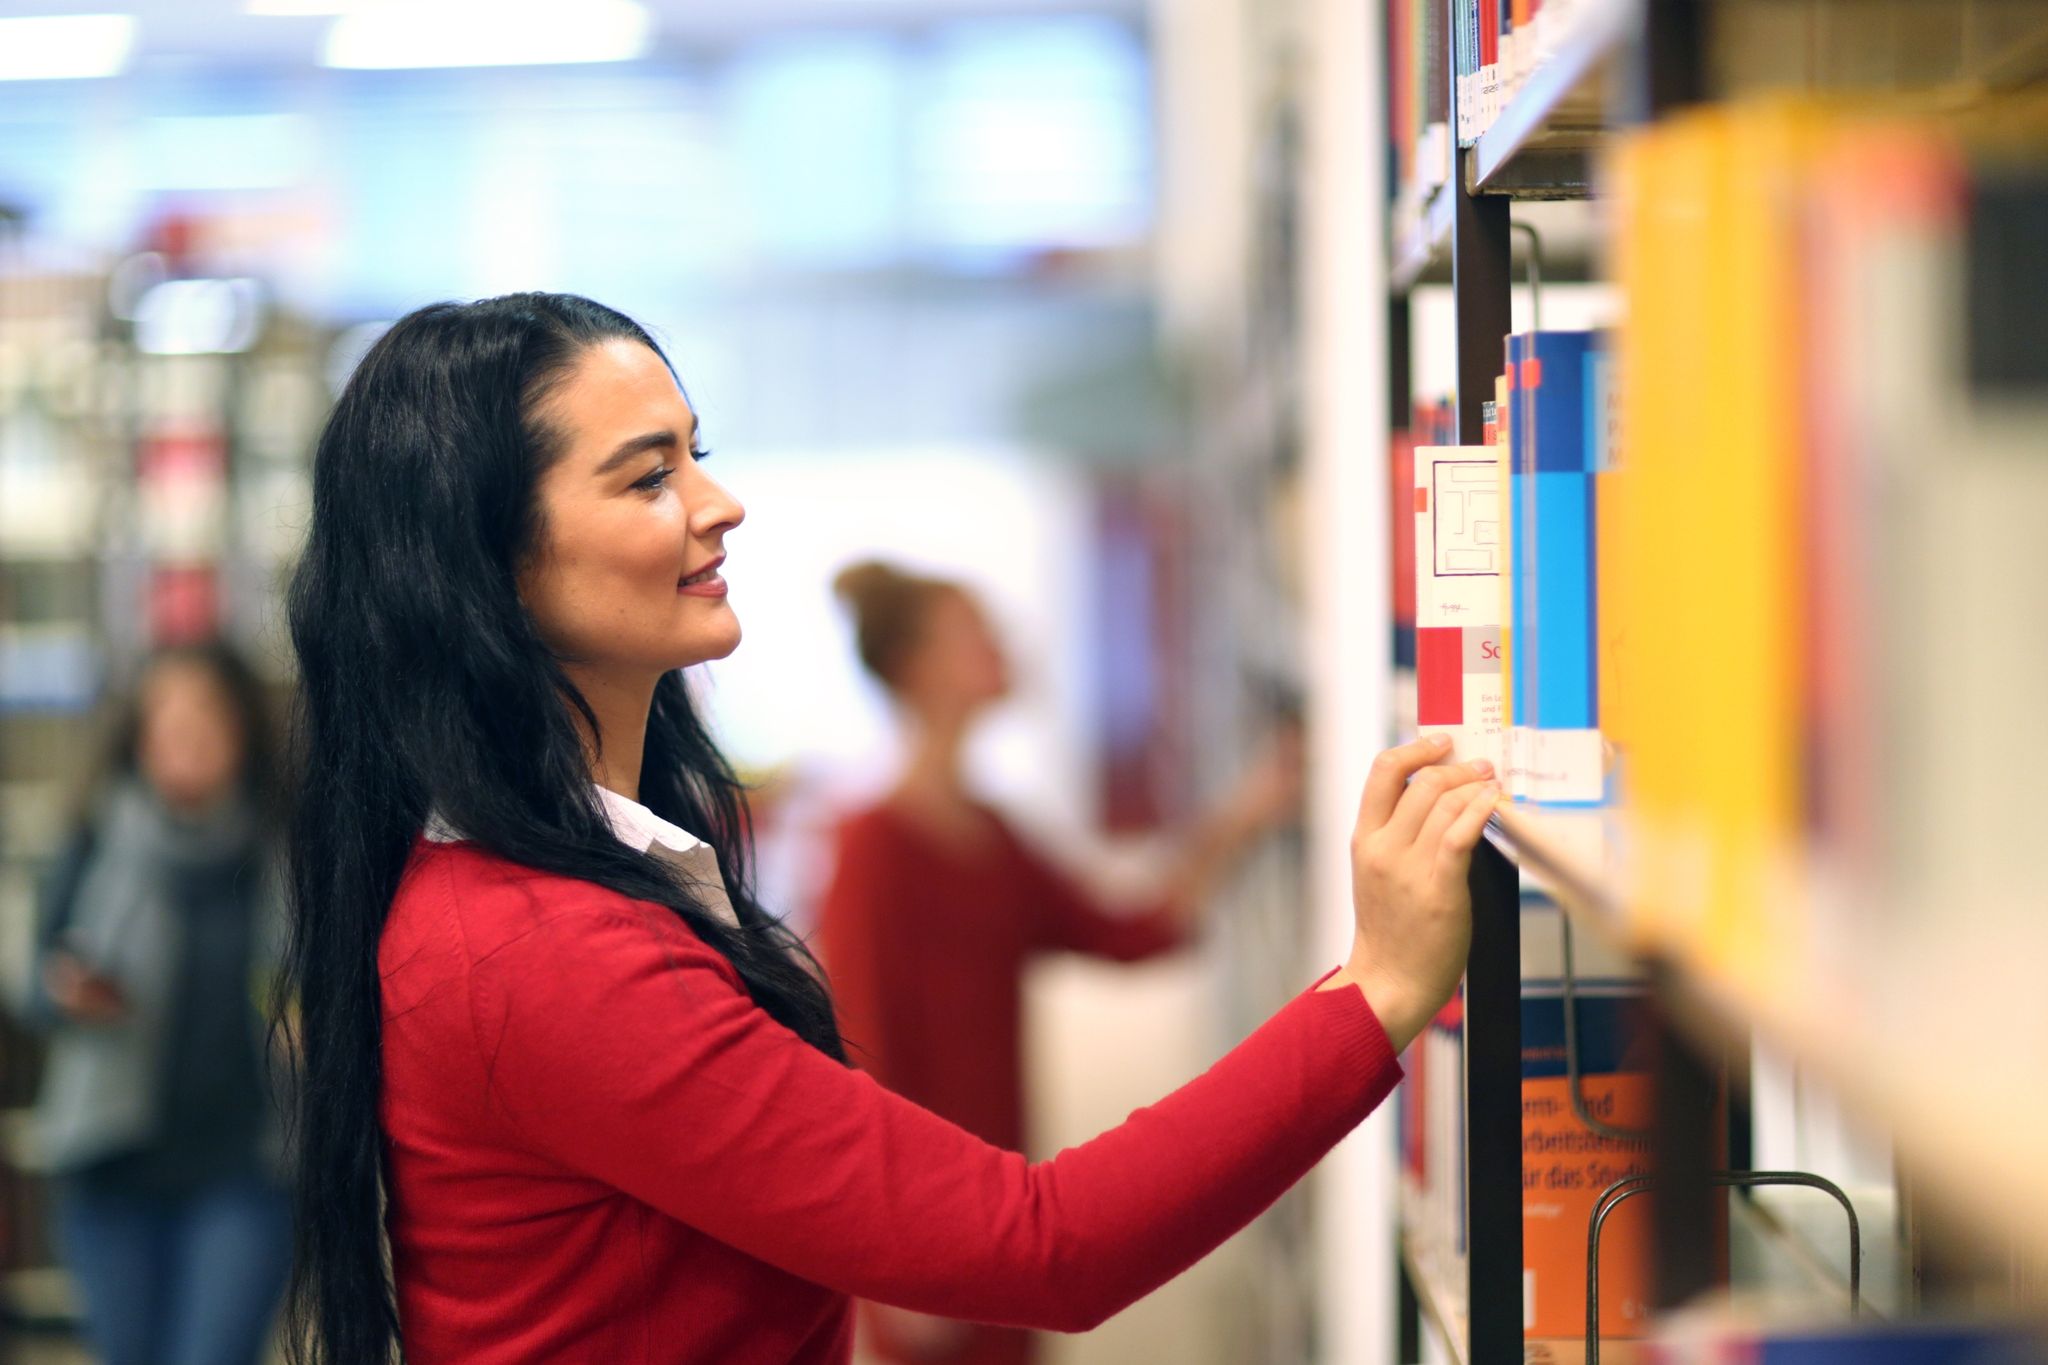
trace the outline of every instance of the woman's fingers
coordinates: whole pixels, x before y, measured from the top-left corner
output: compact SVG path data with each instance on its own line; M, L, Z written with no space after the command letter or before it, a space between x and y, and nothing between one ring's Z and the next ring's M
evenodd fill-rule
M1492 765L1484 760L1469 763L1441 764L1426 768L1414 775L1384 828L1385 836L1403 845L1419 842L1427 817L1446 793L1492 776Z
M1420 738L1407 744L1383 751L1374 760L1363 789L1357 823L1359 834L1370 833L1385 825L1393 814L1411 775L1441 760L1450 750L1449 736L1439 734Z
M1471 801L1448 823L1438 847L1440 856L1453 856L1461 859L1471 852L1481 837L1488 820L1496 807L1501 790L1498 783L1489 781L1476 790Z
M1489 783L1473 782L1449 789L1438 798L1428 811L1415 841L1417 846L1425 852L1435 852L1446 831L1473 800L1479 799L1484 789Z

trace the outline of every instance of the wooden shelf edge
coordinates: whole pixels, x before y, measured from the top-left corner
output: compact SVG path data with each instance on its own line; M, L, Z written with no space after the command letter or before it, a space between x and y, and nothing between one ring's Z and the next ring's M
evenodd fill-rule
M1486 839L1525 872L1533 874L1539 885L1622 951L1639 956L1649 947L1626 927L1625 898L1605 862L1608 851L1620 841L1619 813L1609 808L1562 809L1504 804L1494 812L1485 829Z
M1495 122L1476 140L1471 161L1473 193L1490 192L1547 125L1555 112L1609 56L1615 53L1640 16L1641 0L1585 0L1569 32L1558 45L1550 60L1532 74Z

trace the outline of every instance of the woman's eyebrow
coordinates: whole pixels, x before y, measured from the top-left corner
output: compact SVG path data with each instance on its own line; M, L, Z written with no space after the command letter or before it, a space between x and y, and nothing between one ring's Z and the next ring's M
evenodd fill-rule
M594 478L608 475L636 457L651 450L675 450L681 448L682 442L674 430L662 430L642 434L631 438L620 444L594 471Z

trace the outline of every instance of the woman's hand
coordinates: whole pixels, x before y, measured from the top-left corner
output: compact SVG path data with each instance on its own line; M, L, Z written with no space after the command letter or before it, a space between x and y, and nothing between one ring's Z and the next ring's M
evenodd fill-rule
M1362 991L1397 1050L1406 1047L1451 996L1464 969L1471 938L1471 908L1466 879L1470 856L1500 793L1487 762L1446 764L1451 745L1445 736L1432 736L1379 754L1368 775L1352 840L1355 939L1347 965L1325 983L1326 989L1354 983Z
M43 979L46 992L59 1011L72 1021L87 1025L106 1025L121 1022L128 1014L127 999L115 979L90 970L76 955L60 950L49 954L43 969Z
M1245 842L1299 818L1304 784L1304 739L1298 724L1283 722L1265 742L1221 806L1220 825L1235 842Z

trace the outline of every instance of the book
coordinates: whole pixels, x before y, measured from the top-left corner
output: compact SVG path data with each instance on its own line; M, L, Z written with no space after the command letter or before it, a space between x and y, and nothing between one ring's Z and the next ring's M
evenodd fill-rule
M1583 1338L1586 1321L1588 1221L1603 1191L1616 1181L1649 1173L1648 1141L1601 1134L1580 1120L1580 1107L1603 1123L1630 1131L1648 1123L1653 1111L1653 1080L1642 1011L1647 988L1635 967L1582 934L1574 943L1574 1019L1581 1104L1574 1106L1566 1052L1562 911L1538 894L1525 891L1521 913L1522 979L1521 1025L1524 1330L1532 1338ZM1648 1324L1651 1300L1650 1208L1646 1197L1620 1205L1603 1226L1600 1273L1602 1338L1639 1336Z
M1451 173L1450 85L1449 50L1445 4L1440 0L1420 0L1421 19L1418 27L1422 46L1418 64L1423 91L1419 104L1419 144L1415 159L1417 180L1428 191L1447 182Z
M1617 346L1626 476L1614 525L1624 528L1601 574L1619 587L1614 600L1629 647L1621 685L1636 889L1630 906L1645 932L1685 942L1706 965L1762 973L1771 969L1771 922L1794 899L1800 817L1798 644L1808 628L1802 609L1803 557L1799 539L1801 385L1797 208L1826 119L1813 105L1775 101L1686 112L1623 140L1617 164L1617 272L1628 303Z
M1457 143L1468 147L1478 136L1482 126L1481 93L1480 0L1451 0L1456 6L1454 27L1455 83L1455 119Z
M1501 768L1502 682L1498 609L1501 566L1498 514L1498 466L1489 447L1433 446L1415 448L1412 502L1415 528L1417 723L1424 732L1446 731L1453 739L1453 757L1461 761L1485 758Z
M2003 148L1982 155L1967 135L1883 120L1839 134L1807 184L1813 315L1807 326L1835 358L1816 375L1803 531L1814 567L1807 577L1802 810L1814 859L1849 884L1822 941L1861 946L1874 925L1923 945L1914 968L1938 971L1997 1002L2032 997L2012 963L2038 958L2041 917L2032 850L2038 835L2025 787L2033 756L2048 752L2048 714L2038 700L2048 649L2040 603L2048 574L2048 539L2039 531L2048 505L2048 353L2039 318L2048 296L2041 255L2048 216L2048 155L2021 161ZM2032 1015L2009 1017L1980 1073L1995 1085L2001 1054L2022 1071L2042 1054L2042 1032ZM2030 756L2015 772L2006 755Z
M1494 405L1497 416L1490 442L1496 449L1499 523L1501 529L1503 570L1500 581L1501 656L1503 679L1503 700L1500 778L1503 792L1512 797L1517 794L1517 759L1515 744L1513 661L1510 643L1513 631L1513 566L1510 493L1512 470L1512 410L1506 373L1496 376Z
M1389 504L1389 540L1392 553L1391 578L1393 597L1393 663L1398 670L1415 668L1416 590L1415 516L1412 509L1415 487L1413 439L1407 431L1396 431L1390 439L1389 458L1391 481Z
M1597 804L1606 794L1598 712L1595 485L1605 422L1599 339L1593 332L1545 332L1511 337L1507 385L1510 393L1512 537L1516 552L1508 567L1514 581L1511 627L1518 646L1511 673L1515 794L1540 803Z
M1746 1365L2011 1365L2039 1359L2039 1340L2015 1327L1987 1323L1897 1322L1839 1325L1773 1325L1768 1315L1735 1306L1692 1311L1645 1347L1644 1365L1721 1365L1734 1360Z

